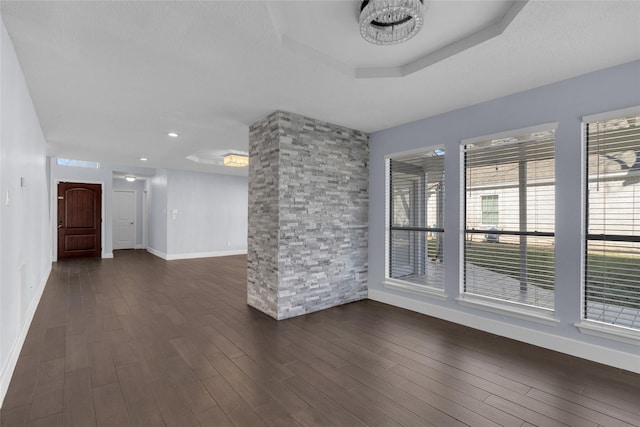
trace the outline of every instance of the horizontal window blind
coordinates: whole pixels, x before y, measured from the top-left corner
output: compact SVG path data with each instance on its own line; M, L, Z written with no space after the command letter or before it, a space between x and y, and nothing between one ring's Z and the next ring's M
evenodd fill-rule
M586 236L585 252L584 318L624 327L640 329L640 116L624 117L586 124L587 159Z
M444 288L443 246L444 226L443 222L444 206L444 152L440 147L417 154L391 158L388 165L389 181L389 217L388 278L399 280L440 289Z
M464 291L466 293L547 309L554 308L555 258L555 139L553 130L464 145L465 199Z

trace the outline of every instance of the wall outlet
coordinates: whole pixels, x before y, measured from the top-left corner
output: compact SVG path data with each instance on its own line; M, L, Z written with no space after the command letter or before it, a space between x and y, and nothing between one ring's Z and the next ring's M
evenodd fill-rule
M229 247L231 246L231 242L229 240L227 243L228 248Z

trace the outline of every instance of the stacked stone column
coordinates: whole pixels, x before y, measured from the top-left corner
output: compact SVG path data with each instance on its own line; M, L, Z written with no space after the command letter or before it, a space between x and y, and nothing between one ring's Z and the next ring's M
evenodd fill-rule
M278 111L251 126L249 138L250 167L249 171L248 290L248 304L277 319L292 317L367 298L368 192L368 135L362 132L286 112Z

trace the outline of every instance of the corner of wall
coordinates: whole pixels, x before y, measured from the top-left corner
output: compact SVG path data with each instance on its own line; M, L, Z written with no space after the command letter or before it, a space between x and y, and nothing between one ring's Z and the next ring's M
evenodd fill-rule
M147 251L148 252L155 256L156 256L165 260L168 260L168 256L167 254L163 252L148 246L146 249Z
M368 205L368 137L366 133L284 111L277 111L250 127L248 278L248 304L281 319L301 315L357 300L366 298L367 288Z

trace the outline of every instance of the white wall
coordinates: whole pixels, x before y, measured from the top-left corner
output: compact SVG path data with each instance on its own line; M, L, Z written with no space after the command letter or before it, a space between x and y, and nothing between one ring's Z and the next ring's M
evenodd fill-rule
M173 170L158 170L148 183L149 229L148 251L167 260L229 255L246 253L247 245L248 179L243 177Z
M11 41L3 24L0 24L0 226L0 402L4 399L16 362L34 312L51 270L51 224L48 205L49 201L46 172L45 139L20 66Z
M375 133L370 138L369 284L369 298L378 300L537 345L630 370L640 372L639 346L627 342L584 334L574 325L581 321L581 275L583 223L583 183L582 128L581 117L640 105L639 79L640 60L466 108ZM556 134L556 165L555 214L556 234L555 323L550 325L458 304L457 298L460 293L461 200L460 147L461 140L554 122L559 122ZM444 254L446 299L442 301L385 287L385 155L443 143L446 149L445 216Z
M147 248L151 253L166 259L173 259L228 255L246 253L247 243L247 212L248 186L246 177L160 169L139 168L108 164L100 164L100 168L84 168L57 165L54 158L50 160L52 217L55 224L57 214L55 200L57 182L66 181L97 183L103 184L103 258L113 257L112 212L112 194L114 188L136 189L138 196L137 204L138 224L141 225L143 185L141 179L131 184L113 177L114 172L119 173L125 170L132 175L152 176L147 179L148 224L148 239ZM139 225L137 232L137 243L142 245L142 231ZM54 232L54 258L55 260L56 243ZM173 208L178 212L173 220Z
M167 252L169 259L198 257L203 256L217 256L246 253L247 245L248 179L244 177L170 170L168 176L167 221Z
M57 183L63 181L93 183L97 183L102 184L102 258L113 258L112 231L112 204L113 182L113 173L125 170L132 175L139 175L148 176L153 175L155 169L117 165L105 163L101 163L99 168L90 168L67 166L61 166L56 164L56 159L52 158L50 162L51 184L52 216L55 225L57 222L57 203L55 202L57 193ZM54 232L53 241L53 259L56 260L57 244L57 239Z

